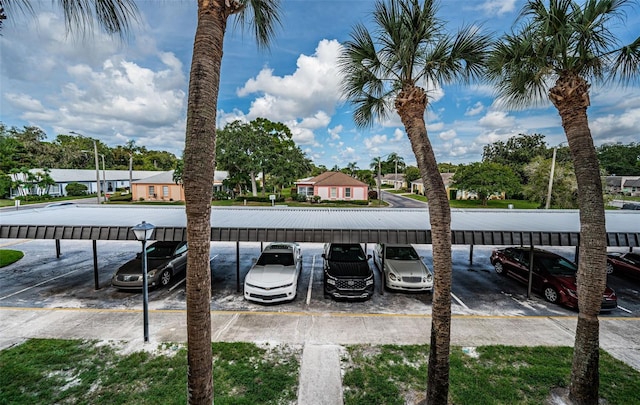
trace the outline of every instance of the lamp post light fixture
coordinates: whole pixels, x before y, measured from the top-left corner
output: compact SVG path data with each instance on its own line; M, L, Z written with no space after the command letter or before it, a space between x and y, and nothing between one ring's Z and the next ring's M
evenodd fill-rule
M100 178L99 167L99 161L97 145L96 140L92 139L94 147L95 166L96 172L96 181L97 199L97 203L100 204L101 202L100 196L101 196ZM69 133L83 137L86 137L82 134L74 131L69 131Z
M146 242L151 239L155 226L142 220L142 223L138 224L131 228L137 240L142 242L142 265L143 287L143 308L144 330L144 341L145 343L149 341L148 311L148 292L147 261Z

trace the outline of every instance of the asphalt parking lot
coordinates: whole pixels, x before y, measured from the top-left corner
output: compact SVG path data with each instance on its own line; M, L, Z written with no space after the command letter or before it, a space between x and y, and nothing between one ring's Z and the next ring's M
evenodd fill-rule
M21 250L26 254L22 260L0 270L0 307L81 308L138 309L142 307L142 292L120 291L110 285L110 278L119 266L135 256L142 246L139 242L97 241L100 290L94 290L92 247L91 241L61 241L61 258L56 258L54 240L0 240L0 247ZM382 292L379 273L370 259L376 278L376 292L370 300L363 302L338 302L323 298L321 244L301 244L303 257L303 271L299 281L296 300L284 304L263 305L245 301L241 290L244 277L261 250L261 243L240 243L240 292L237 285L236 244L227 242L212 243L211 256L212 280L212 310L299 312L363 313L380 314L429 314L431 310L431 294ZM552 316L575 315L576 311L546 302L543 297L535 293L529 299L526 295L526 288L512 279L498 276L488 261L493 247L475 246L473 252L473 264L469 263L469 246L453 246L452 311L454 315L505 316ZM601 317L638 317L640 313L640 280L611 274L607 282L618 294L618 309L608 313L603 313ZM151 290L149 294L149 309L182 309L186 308L184 278L177 278L166 288ZM427 245L415 245L416 249L431 269L431 247ZM572 259L576 248L554 248L550 249ZM366 245L367 253L371 253L373 245Z

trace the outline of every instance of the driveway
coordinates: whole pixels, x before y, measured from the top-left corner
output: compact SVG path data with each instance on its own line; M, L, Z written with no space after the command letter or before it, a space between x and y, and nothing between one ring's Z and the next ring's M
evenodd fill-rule
M390 207L397 208L427 208L427 203L416 200L405 196L392 193L382 190L381 192L382 200L388 203Z

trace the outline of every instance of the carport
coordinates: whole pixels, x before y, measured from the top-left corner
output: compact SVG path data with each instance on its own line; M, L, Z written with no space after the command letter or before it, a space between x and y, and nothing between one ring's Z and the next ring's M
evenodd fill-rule
M355 243L397 243L432 244L428 209L359 208L298 208L279 206L259 208L245 207L211 208L211 242L236 242L236 254L239 259L240 242L280 242L319 243L332 242ZM92 205L66 205L56 207L1 211L0 239L52 239L56 241L56 256L60 257L60 239L91 240L93 244L94 276L95 289L99 289L96 240L136 240L130 228L143 221L156 225L152 240L186 241L186 216L185 207ZM470 245L469 261L473 261L473 245L560 246L578 246L580 241L579 210L523 210L451 209L451 244ZM640 247L640 214L633 211L605 211L608 247ZM237 259L237 285L240 285L240 261Z

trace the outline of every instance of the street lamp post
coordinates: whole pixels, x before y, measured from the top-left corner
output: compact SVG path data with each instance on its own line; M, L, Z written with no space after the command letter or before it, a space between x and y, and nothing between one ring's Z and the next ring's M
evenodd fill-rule
M147 261L146 242L151 239L155 226L149 223L143 222L131 228L137 240L142 242L142 265L143 287L143 308L144 330L144 342L149 342L148 309L148 292Z
M102 172L103 176L102 191L104 192L105 196L105 200L106 202L107 186L106 179L105 162L105 158L104 154L100 154L102 161Z
M97 203L100 204L101 202L100 196L101 194L100 180L99 165L99 161L97 145L96 140L92 139L94 147L95 166L96 170L96 179L97 199ZM84 137L86 137L84 135L74 131L70 131L71 134L78 135Z
M565 142L561 142L561 143L554 147L553 150L552 160L549 179L547 196L545 204L545 209L549 209L550 208L550 204L552 193L553 184L557 149Z

